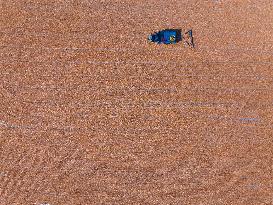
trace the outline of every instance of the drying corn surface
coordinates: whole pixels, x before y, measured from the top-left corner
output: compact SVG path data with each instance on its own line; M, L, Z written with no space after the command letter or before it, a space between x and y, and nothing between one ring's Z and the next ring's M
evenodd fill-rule
M0 4L0 196L0 205L44 204L51 205L112 205L117 204L135 205L258 205L273 204L273 143L272 139L273 133L273 60L272 56L273 34L273 2L269 0L220 0L216 1L183 0L68 0L2 0ZM151 43L147 39L149 34L166 29L181 29L182 33L193 30L194 48L182 42L168 45Z

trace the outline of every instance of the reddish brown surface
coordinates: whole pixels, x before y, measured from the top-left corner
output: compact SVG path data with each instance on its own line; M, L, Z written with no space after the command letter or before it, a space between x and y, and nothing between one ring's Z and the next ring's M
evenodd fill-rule
M40 204L46 202L51 205L74 204L134 204L251 205L273 204L272 144L273 128L272 122L273 112L272 52L273 38L272 32L273 6L272 0L235 0L231 1L163 0L105 0L60 1L48 0L33 1L19 0L2 0L0 4L0 35L1 49L0 92L1 96L0 109L0 205ZM146 38L149 33L169 27L194 30L196 49L185 48L182 44L171 46L147 44Z

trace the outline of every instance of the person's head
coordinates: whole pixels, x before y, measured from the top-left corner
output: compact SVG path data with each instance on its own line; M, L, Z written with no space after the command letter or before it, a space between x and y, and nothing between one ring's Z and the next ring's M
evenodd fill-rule
M150 35L149 34L148 39L151 43L153 41L153 37L154 36Z

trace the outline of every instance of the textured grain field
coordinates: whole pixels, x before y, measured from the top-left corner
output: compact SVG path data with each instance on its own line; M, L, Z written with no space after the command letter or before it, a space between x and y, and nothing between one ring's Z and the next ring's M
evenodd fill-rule
M273 205L273 200L273 32L273 3L269 0L200 1L196 0L66 0L0 0L0 205L23 205L27 204L74 205L135 205ZM196 49L185 48L182 43L170 46L149 44L145 39L149 33L167 28L193 29Z

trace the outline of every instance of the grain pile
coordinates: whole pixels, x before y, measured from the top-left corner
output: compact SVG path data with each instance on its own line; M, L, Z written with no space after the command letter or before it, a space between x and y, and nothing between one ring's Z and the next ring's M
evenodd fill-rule
M273 128L272 122L273 112L272 52L273 38L272 31L273 3L269 0L200 1L196 0L179 1L149 0L77 0L73 1L49 0L3 0L0 5L0 94L0 205L23 204L77 205L100 204L165 204L220 205L224 204L251 205L273 204L272 144ZM167 28L193 29L196 49L184 48L182 44L168 46L148 44L146 38L149 33Z

